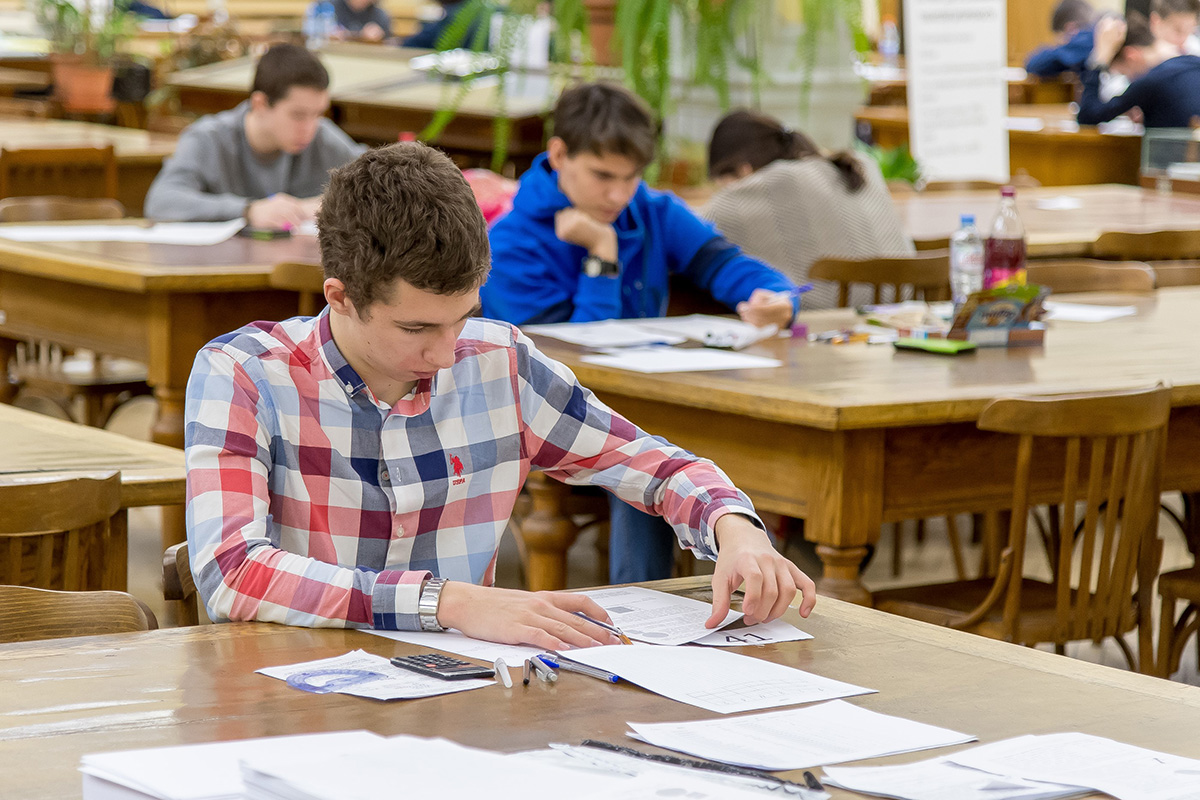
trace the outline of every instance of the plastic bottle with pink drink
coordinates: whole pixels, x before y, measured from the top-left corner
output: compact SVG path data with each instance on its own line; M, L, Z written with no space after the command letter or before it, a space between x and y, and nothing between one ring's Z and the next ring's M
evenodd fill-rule
M983 283L983 289L1006 286L1011 284L1022 285L1026 284L1026 246L1024 229L1016 209L1014 188L1006 185L1001 191L1001 203L985 244Z

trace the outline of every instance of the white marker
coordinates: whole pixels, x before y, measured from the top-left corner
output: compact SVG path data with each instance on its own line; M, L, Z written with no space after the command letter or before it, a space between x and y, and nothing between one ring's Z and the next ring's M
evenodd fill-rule
M512 680L507 666L503 658L497 658L494 663L494 669L501 682L505 688L512 688Z

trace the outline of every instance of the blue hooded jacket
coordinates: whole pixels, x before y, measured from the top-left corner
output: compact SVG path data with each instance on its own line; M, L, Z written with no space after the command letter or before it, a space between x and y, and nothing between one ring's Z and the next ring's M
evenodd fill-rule
M684 273L692 283L732 309L758 288L782 292L796 288L788 278L765 264L745 255L710 223L699 218L674 194L650 190L643 181L614 225L618 238L618 256L623 268L620 277L588 277L581 270L586 248L559 240L555 233L555 213L572 205L558 187L558 177L543 152L523 176L511 211L491 228L492 271L481 292L484 316L519 325L541 323L664 316L667 308L669 274Z
M1026 61L1025 68L1027 73L1041 77L1050 78L1066 72L1082 73L1085 69L1085 65L1094 45L1094 31L1091 27L1077 32L1069 41L1061 45L1044 47L1031 54Z

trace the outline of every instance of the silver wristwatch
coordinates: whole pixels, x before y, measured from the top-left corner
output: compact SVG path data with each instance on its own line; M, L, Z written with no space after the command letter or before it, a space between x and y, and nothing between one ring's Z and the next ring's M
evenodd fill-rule
M582 266L584 274L590 277L615 277L620 275L621 267L620 263L616 261L609 261L598 256L590 254L583 258Z
M437 615L441 592L447 580L440 578L432 578L423 583L418 603L418 613L420 626L423 631L441 632L445 630L438 622Z

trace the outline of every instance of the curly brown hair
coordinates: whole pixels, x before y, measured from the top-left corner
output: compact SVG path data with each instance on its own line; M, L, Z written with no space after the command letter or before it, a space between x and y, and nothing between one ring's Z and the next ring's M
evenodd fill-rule
M325 277L340 279L359 314L364 317L372 302L389 300L397 278L418 289L444 295L457 295L482 285L490 269L490 251L485 222L475 197L459 169L443 153L418 142L403 142L368 151L349 164L333 171L317 217L319 245Z

